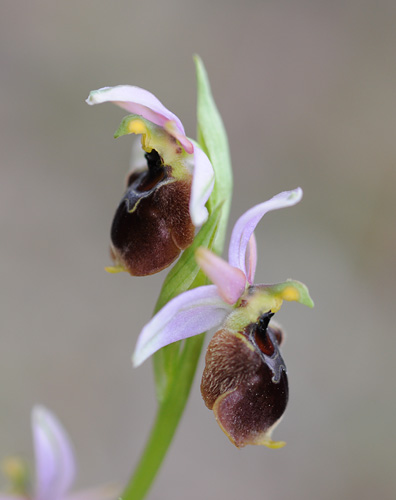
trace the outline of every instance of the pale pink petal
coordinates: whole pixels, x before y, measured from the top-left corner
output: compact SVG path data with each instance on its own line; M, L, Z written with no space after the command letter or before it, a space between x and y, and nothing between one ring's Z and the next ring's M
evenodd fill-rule
M26 500L26 497L11 495L4 495L0 494L0 500Z
M73 482L75 475L75 463L73 454L69 440L65 430L53 414L43 407L37 406L33 408L32 417L32 423L36 470L36 479L34 500L61 500Z
M107 102L112 102L125 109L131 113L140 115L152 122L162 127L169 120L174 122L181 133L184 134L184 128L179 118L164 106L153 94L146 90L139 87L127 85L120 85L113 87L106 87L90 92L86 102L91 105Z
M135 366L139 365L155 352L166 345L204 332L222 323L232 308L224 303L215 285L208 285L184 292L166 304L146 325L140 333L132 360Z
M257 246L256 239L254 233L252 233L247 246L246 253L245 263L246 267L246 275L248 282L252 285L254 281L255 272L256 268L257 260Z
M196 260L204 272L217 287L219 293L223 300L229 304L235 304L245 290L246 282L246 278L243 272L239 269L232 266L209 250L203 247L199 247L195 254Z
M258 223L265 214L270 211L294 205L300 201L302 197L302 192L301 188L280 193L269 200L253 207L240 217L234 226L230 241L229 250L229 264L240 269L247 275L245 260L248 243Z
M191 190L190 207L190 213L193 224L197 227L201 226L208 218L208 212L205 205L213 189L214 183L214 171L211 163L209 159L202 149L196 144L194 145L193 168L193 178Z
M119 496L121 492L120 486L113 484L105 484L100 486L80 491L67 496L66 500L116 500Z
M112 102L117 105L133 114L137 114L142 116L153 123L163 127L167 121L172 121L177 126L178 132L185 136L184 128L179 118L162 104L153 94L146 90L139 87L127 85L121 85L113 87L106 87L90 92L86 102L90 105L98 104L106 102Z

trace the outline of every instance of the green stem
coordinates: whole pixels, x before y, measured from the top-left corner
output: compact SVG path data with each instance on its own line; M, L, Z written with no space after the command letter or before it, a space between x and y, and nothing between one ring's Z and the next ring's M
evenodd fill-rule
M165 398L159 405L155 421L144 451L132 477L119 500L140 500L144 498L151 486L155 478L170 445L187 402L202 348L204 334L186 340L183 350L179 359L177 373L169 387Z

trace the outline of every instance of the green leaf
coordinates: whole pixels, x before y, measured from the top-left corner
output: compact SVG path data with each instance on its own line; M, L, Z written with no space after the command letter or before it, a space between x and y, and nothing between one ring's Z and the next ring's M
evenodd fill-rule
M215 183L213 191L209 200L209 209L223 203L222 217L219 223L218 233L214 247L214 251L219 254L221 253L223 248L232 194L232 186L233 182L230 156L227 136L224 125L213 98L207 74L202 61L199 56L195 56L194 59L196 65L197 81L197 118L198 122L197 127L198 142L207 154L213 166L215 173Z

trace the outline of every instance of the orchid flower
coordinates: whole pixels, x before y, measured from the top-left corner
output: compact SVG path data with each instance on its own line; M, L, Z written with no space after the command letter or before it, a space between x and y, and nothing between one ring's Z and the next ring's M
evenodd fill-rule
M181 251L192 243L196 227L200 226L207 220L208 212L205 205L214 186L214 175L213 168L207 156L199 146L186 137L183 125L178 117L169 110L151 93L138 87L122 85L114 87L107 87L91 92L86 102L91 105L107 102L112 102L131 113L125 117L116 133L115 137L131 134L141 135L141 149L134 148L131 162L132 170L127 179L127 189L116 212L111 229L111 253L116 266L107 268L111 273L126 270L133 275L146 275L156 273L168 266L177 258Z
M118 491L113 485L107 485L71 494L69 492L75 477L76 469L73 451L66 432L55 416L44 407L36 406L32 412L32 425L35 459L35 480L33 490L29 493L18 488L11 494L0 494L0 500L113 500L117 495ZM21 470L16 459L12 459L13 466L7 468L7 462L5 469L9 471L10 479L20 486L17 469Z
M201 389L206 405L213 410L220 426L234 444L239 447L249 444L263 444L270 447L281 447L284 443L271 441L271 433L283 414L288 398L286 368L279 351L283 336L281 329L277 326L269 326L270 319L280 308L284 300L296 301L311 307L313 303L306 287L302 283L290 280L274 285L253 284L257 258L257 252L254 231L258 223L267 212L296 204L302 197L302 190L298 188L293 191L283 192L269 200L254 207L240 217L233 228L229 248L228 263L205 248L198 248L196 258L202 269L214 284L200 287L184 292L164 306L143 329L139 337L132 362L137 366L159 349L170 343L193 336L222 325L209 344Z

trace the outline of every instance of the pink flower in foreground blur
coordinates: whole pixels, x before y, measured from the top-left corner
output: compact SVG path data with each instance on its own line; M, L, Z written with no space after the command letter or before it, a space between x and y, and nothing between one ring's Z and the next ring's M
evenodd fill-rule
M113 272L127 270L130 274L142 276L158 272L171 264L185 248L192 244L196 227L200 226L207 220L208 212L205 205L213 188L214 174L212 166L208 158L201 148L186 137L184 128L179 118L170 111L151 93L138 87L122 85L114 87L107 87L91 92L87 100L90 105L111 101L132 114L125 117L115 135L117 137L128 134L141 135L141 148L134 148L131 163L132 169L127 179L127 188L114 217L111 232L111 252L116 266L107 269Z
M18 491L18 494L0 494L0 500L114 500L119 490L110 484L71 494L69 491L74 481L76 470L74 457L71 445L66 432L55 416L44 407L36 406L32 412L32 426L35 460L35 479L32 492Z
M186 291L166 304L143 329L139 337L133 359L135 366L140 364L157 350L170 343L193 336L222 325L209 344L201 389L206 405L213 410L221 428L236 446L241 447L247 444L262 444L273 448L284 446L284 442L273 442L270 435L284 412L288 398L286 367L279 350L283 337L281 329L276 325L268 325L272 317L278 311L284 301L297 301L312 308L313 304L306 287L302 283L290 280L274 285L253 284L257 258L257 254L254 231L261 218L269 211L294 205L302 199L302 189L281 193L269 200L254 207L241 216L234 226L229 247L229 262L225 261L205 248L197 249L196 258L202 269L214 284Z

